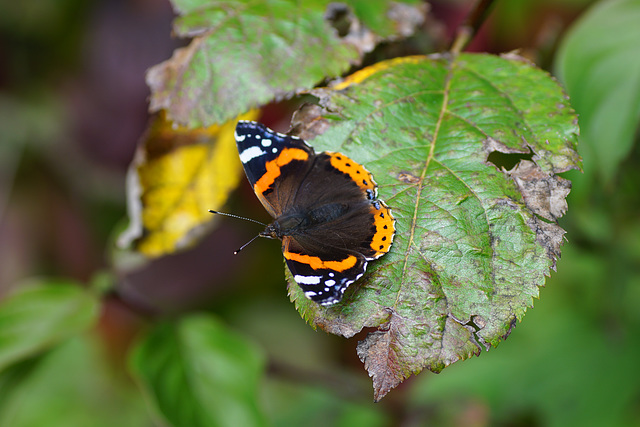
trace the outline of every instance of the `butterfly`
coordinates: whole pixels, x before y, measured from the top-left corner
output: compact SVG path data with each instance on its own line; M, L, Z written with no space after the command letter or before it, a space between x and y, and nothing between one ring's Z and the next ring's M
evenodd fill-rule
M248 179L261 203L274 219L258 236L281 239L283 255L294 279L304 292L306 297L324 306L330 306L339 302L348 286L363 276L369 262L389 253L395 233L395 220L386 204L377 198L377 187L372 175L364 167L341 153L333 152L317 152L302 139L275 132L260 123L251 121L239 121L235 131L235 137L241 161Z

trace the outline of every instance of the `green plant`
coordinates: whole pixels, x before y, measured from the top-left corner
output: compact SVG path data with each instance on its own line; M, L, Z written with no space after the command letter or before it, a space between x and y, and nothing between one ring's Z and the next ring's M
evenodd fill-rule
M119 237L126 250L114 251L114 272L124 274L195 245L210 228L227 226L211 219L207 209L222 209L242 176L232 136L237 117L258 119L258 108L277 99L306 97L307 104L298 109L292 124L318 150L340 151L362 163L373 173L398 222L394 246L335 307L323 308L306 299L289 276L289 295L299 313L312 326L340 336L361 338L356 351L373 381L376 402L413 374L426 370L436 372L499 344L523 318L558 259L565 232L558 223L566 210L570 183L557 174L580 168L576 107L590 152L593 166L572 181L587 183L574 194L578 221L563 226L574 232L579 245L570 245L554 282L564 281L591 304L607 301L595 317L627 321L627 336L636 337L634 261L638 259L638 220L590 205L594 198L604 199L618 181L634 189L633 170L622 161L632 150L638 121L637 84L618 91L614 81L603 81L584 53L615 46L622 51L609 62L596 62L609 70L619 70L624 81L637 82L637 68L621 58L636 58L637 44L597 36L617 27L631 28L639 9L637 1L614 1L592 11L566 39L560 51L558 74L572 95L572 105L555 79L520 56L462 53L492 4L480 1L448 50L427 56L414 55L388 59L383 48L367 55L378 43L419 39L425 7L421 2L313 1L302 4L282 0L209 2L174 0L176 33L194 40L148 73L152 111L158 111L142 141L129 172L130 227ZM324 346L336 345L329 337L309 339L306 324L280 335L277 329L294 321L266 302L224 300L205 313L154 313L140 327L135 346L127 350L128 366L139 388L132 388L122 373L99 354L100 306L106 311L115 295L127 293L116 273L98 277L87 291L67 280L57 284L45 279L21 288L0 305L0 425L43 425L68 413L65 425L85 425L99 413L99 423L141 425L150 419L141 396L145 395L158 422L181 426L299 424L330 413L321 423L377 425L390 424L393 411L350 401L352 383L359 390L362 382L334 359L324 356ZM598 343L602 335L575 320L584 313L561 298L535 318L551 331L547 347L527 322L517 330L543 348L518 344L531 354L510 357L514 345L473 362L457 363L436 379L423 373L402 407L406 413L436 413L430 420L450 420L445 411L464 412L453 396L464 395L471 379L473 393L496 412L490 419L507 422L514 417L529 421L529 406L504 394L518 377L520 392L539 409L531 418L560 425L579 419L621 423L635 419L629 409L639 390L624 379L624 373L634 370L633 358L623 357L611 376L595 374L606 390L623 383L615 417L590 401L598 401L599 393L583 393L587 400L568 401L580 410L563 412L563 400L548 402L541 397L553 393L547 375L561 375L574 358L582 357L581 371L619 356L618 348L635 349L638 341L631 339L624 344L596 345L590 355L563 343L567 333ZM615 105L625 105L619 126L586 95L596 81L604 84L595 91ZM65 372L76 370L101 386L69 380L56 401L54 384L65 383ZM287 351L297 340L307 345L306 360L288 364ZM619 274L615 298L597 287L611 269ZM293 387L282 378L309 378L339 391L326 392L305 384ZM546 365L534 365L539 360L558 359L557 370L545 375ZM595 142L622 129L609 149ZM337 376L312 375L319 364ZM83 411L64 397L81 395ZM246 272L235 284L248 277L259 281L262 275ZM636 207L620 193L615 203ZM580 243L586 240L598 248L595 254ZM593 222L607 226L610 232L592 229ZM565 313L554 321L538 317ZM49 408L38 416L28 408ZM593 128L599 119L611 126ZM606 186L593 185L603 175ZM586 297L580 283L589 284Z

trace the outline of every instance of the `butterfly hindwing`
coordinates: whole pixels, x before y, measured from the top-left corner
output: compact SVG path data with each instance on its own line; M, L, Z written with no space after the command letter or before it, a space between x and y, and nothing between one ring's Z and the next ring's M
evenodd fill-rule
M286 236L283 240L283 253L288 267L292 274L294 279L304 292L306 297L322 305L329 306L335 304L341 300L346 289L363 275L367 267L367 262L363 255L357 252L343 251L336 251L329 253L315 250L315 245L303 245L295 239Z
M365 168L340 153L323 153L318 154L312 168L299 185L300 189L293 204L304 210L324 219L322 223L304 230L304 235L309 239L315 239L318 243L336 250L356 251L364 255L367 260L377 259L389 251L395 231L395 221L385 203L376 199L377 188L372 176Z

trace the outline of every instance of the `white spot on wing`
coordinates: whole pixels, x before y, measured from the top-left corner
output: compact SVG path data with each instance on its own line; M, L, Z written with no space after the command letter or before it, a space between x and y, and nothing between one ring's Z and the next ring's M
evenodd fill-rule
M238 135L238 134L234 132L234 136L236 141L238 142L242 142L246 139L246 135Z
M295 281L300 284L310 285L319 284L322 278L321 276L309 276L295 275L294 278Z
M241 153L240 154L240 159L243 164L248 162L257 157L259 157L267 153L261 149L261 148L257 146L253 146L246 149Z
M326 282L325 280L325 285L332 286L336 284L335 280L327 280Z
M261 145L265 147L269 147L272 143L273 142L269 139L264 139L261 141Z

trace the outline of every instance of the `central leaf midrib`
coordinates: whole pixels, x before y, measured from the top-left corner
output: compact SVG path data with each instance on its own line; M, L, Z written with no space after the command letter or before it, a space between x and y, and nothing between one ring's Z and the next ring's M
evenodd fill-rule
M429 152L420 176L418 183L414 208L414 212L412 218L411 223L409 240L407 245L402 273L400 283L400 287L394 303L394 307L398 307L398 302L401 291L405 283L405 277L407 270L408 262L412 247L414 243L414 238L421 196L427 171L433 158L441 124L447 111L447 107L449 103L450 88L455 58L448 63L447 73L444 84L442 101L439 114L431 140Z

